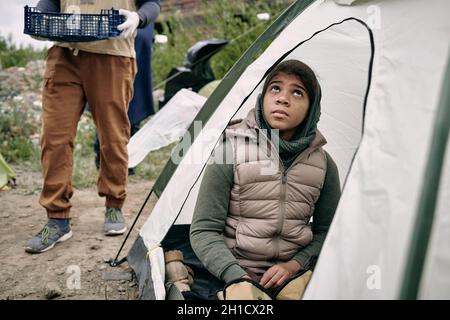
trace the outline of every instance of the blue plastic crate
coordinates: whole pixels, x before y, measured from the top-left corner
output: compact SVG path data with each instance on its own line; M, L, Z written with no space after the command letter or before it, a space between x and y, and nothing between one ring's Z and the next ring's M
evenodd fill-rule
M119 11L114 9L108 10L101 10L101 14L84 14L62 13L40 12L34 7L24 6L24 33L30 35L48 39L48 40L64 42L85 42L103 40L119 36L122 33L116 27L125 21L125 16L119 15Z

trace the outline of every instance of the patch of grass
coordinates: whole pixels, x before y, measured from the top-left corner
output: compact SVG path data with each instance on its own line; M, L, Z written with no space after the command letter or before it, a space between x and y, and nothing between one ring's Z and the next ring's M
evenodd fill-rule
M0 110L0 141L1 153L9 163L22 166L29 170L38 172L41 171L40 156L40 150L36 136L39 130L35 121L29 113L20 108L20 104L14 103L12 100L7 107L3 106ZM72 183L74 188L79 189L95 186L97 181L98 173L94 161L95 155L93 147L95 138L95 128L91 114L85 111L78 125L76 140L74 145L73 162L73 170ZM156 179L170 156L172 150L176 144L171 145L150 153L144 161L137 167L136 174L130 177L130 182L142 180L152 180ZM29 137L35 137L34 141Z
M26 163L39 161L39 151L37 146L30 138L38 132L35 121L30 113L24 112L21 109L21 105L11 100L7 105L5 104L0 107L0 147L2 154L8 162L19 163L25 164Z
M81 152L77 149L74 153L73 167L72 184L75 189L79 189L91 187L96 185L98 174L94 162L94 153L91 149L91 155L87 156L81 156Z

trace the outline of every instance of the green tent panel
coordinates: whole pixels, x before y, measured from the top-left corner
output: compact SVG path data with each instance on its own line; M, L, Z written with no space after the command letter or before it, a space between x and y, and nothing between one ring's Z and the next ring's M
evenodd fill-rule
M1 189L9 183L7 182L13 181L11 180L15 179L15 175L14 171L10 168L1 154L0 155L0 189Z

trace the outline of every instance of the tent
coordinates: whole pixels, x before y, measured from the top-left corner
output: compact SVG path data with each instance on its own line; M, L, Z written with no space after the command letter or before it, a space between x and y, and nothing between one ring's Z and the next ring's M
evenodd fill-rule
M254 104L268 70L284 59L294 58L307 62L317 74L323 90L322 113L319 128L329 142L325 147L337 163L342 184L342 195L332 224L304 299L357 299L450 298L450 151L448 136L450 117L449 89L450 85L449 53L450 35L450 2L446 0L373 0L305 0L294 2L256 41L233 67L205 103L174 152L152 188L158 200L127 257L139 281L140 297L144 299L165 299L163 250L177 239L189 246L186 237L206 162L230 120L243 117ZM256 58L262 47L268 44L267 48Z
M0 190L5 187L8 183L9 182L14 180L15 178L15 174L14 172L8 165L1 154L0 155Z

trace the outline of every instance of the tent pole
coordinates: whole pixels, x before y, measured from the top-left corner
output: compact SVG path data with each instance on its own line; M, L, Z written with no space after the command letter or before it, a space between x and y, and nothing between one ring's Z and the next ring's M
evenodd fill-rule
M409 251L409 255L406 264L400 295L400 299L417 299L430 236L432 228L438 194L440 178L447 145L449 136L450 120L450 58L447 65L437 112L435 118L431 144L426 167L424 180L412 235Z
M106 261L105 262L109 264L111 267L115 267L120 265L121 264L126 261L126 257L120 260L118 260L120 254L133 229L145 207L149 199L153 192L153 186L151 190L152 191L150 191L140 209L134 221L125 238L121 245L121 246L117 253L115 258L113 260L112 258Z

